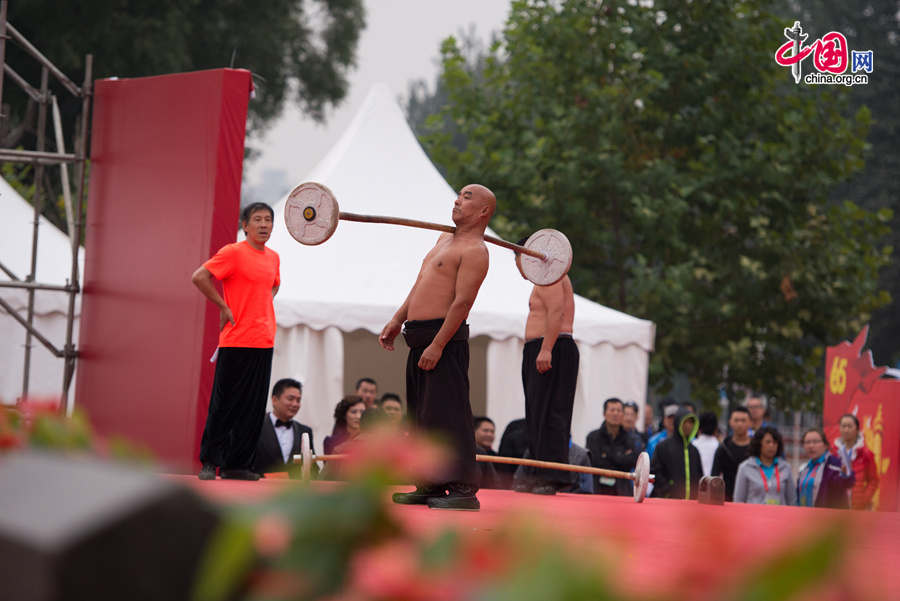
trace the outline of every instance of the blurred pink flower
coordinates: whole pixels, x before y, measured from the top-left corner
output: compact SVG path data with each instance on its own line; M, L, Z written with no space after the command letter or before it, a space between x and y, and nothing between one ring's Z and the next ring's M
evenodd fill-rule
M449 454L443 447L423 437L413 434L402 434L392 427L375 429L358 438L345 448L347 457L340 464L340 472L343 477L351 478L378 470L385 471L408 482L431 481L439 481L449 459Z
M254 546L259 554L265 557L275 557L286 551L291 542L293 533L291 524L284 516L274 513L270 513L259 519L254 526L253 531Z
M30 426L36 418L44 416L57 416L59 413L60 399L31 397L26 399L21 400L16 404L16 408L20 411L25 419L26 424Z

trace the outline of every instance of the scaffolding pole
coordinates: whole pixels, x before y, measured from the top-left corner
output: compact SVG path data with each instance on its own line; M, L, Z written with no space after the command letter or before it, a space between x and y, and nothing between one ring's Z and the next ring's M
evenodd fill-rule
M7 20L8 0L0 0L0 64L4 65L0 79L0 111L2 111L4 74L39 105L36 150L0 148L0 160L35 165L34 221L32 231L31 258L29 274L22 279L0 262L0 269L11 281L0 281L0 288L20 288L28 291L27 313L24 317L5 300L0 299L0 306L26 330L22 386L22 399L28 397L30 379L32 338L37 339L52 355L63 359L64 367L60 411L67 414L69 407L69 390L74 374L78 353L73 342L76 299L81 290L78 263L81 236L84 228L82 216L86 186L86 167L92 91L92 54L86 55L84 81L80 88L34 46ZM64 285L36 282L39 231L44 195L43 184L44 168L49 165L59 165L63 183L71 252L71 276ZM46 141L47 113L51 104L49 81L51 75L72 95L82 100L82 113L80 119L80 137L76 137L74 154L66 154L63 141L61 123L54 97L52 101L57 153L45 150ZM64 347L60 350L34 327L34 295L37 290L64 292L69 296L66 317L66 338ZM6 39L18 44L42 66L40 90L34 87L6 63ZM66 167L68 163L75 163L77 183L77 210L73 205ZM0 124L10 116L0 112Z
M26 277L26 282L35 282L36 276L39 230L40 221L43 205L43 185L44 165L38 164L35 168L34 217L32 235L31 260L29 273ZM28 288L27 316L26 321L28 325L26 329L22 386L22 399L28 399L30 379L32 333L34 314L35 288ZM47 101L49 94L49 69L44 65L41 72L41 101L39 106L37 138L37 151L42 153L45 149L45 136L47 105Z
M85 62L85 74L82 90L81 136L77 141L76 153L79 158L77 165L78 190L77 191L78 201L74 224L75 228L75 234L72 238L72 266L69 284L74 288L69 292L69 299L66 341L63 351L65 355L64 364L64 372L61 407L64 412L68 412L69 404L69 389L76 365L77 352L72 341L74 321L75 302L80 284L79 280L78 259L81 235L83 228L83 211L86 171L87 134L89 126L92 92L92 69L93 55L87 54Z
M7 0L3 0L0 4L0 64L4 64L4 72L6 71L5 66L6 66L5 57L7 33L7 11L8 5ZM7 117L1 113L2 111L3 83L4 77L0 76L0 122ZM33 89L29 84L28 88Z

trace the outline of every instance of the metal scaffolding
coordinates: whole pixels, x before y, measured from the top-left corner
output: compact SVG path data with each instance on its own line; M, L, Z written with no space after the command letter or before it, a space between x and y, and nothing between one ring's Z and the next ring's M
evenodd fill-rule
M29 391L32 339L36 339L55 356L64 360L64 370L61 395L60 412L68 412L69 393L78 355L73 339L76 297L80 292L78 260L82 230L89 123L92 93L92 55L86 55L84 79L81 88L74 83L22 35L7 19L8 0L1 0L0 5L0 62L3 66L3 74L0 78L0 110L2 112L3 85L6 78L19 86L38 106L36 150L0 149L0 162L30 163L35 166L34 218L32 234L30 272L23 279L6 267L0 258L0 268L10 280L0 282L0 286L25 289L28 295L27 311L24 317L0 297L0 306L25 329L25 338L22 386L22 399L27 398ZM71 250L71 274L65 285L35 282L40 219L43 202L42 182L45 166L59 165ZM34 300L36 289L68 293L68 303L65 345L60 350L34 327ZM76 141L74 154L65 153L63 129L56 97L48 91L50 75L68 92L82 101L81 124L81 136ZM39 88L33 87L6 62L6 40L14 42L41 65L41 80ZM49 110L55 133L55 152L46 150L45 132ZM68 170L69 163L76 165L77 209L73 207ZM0 124L10 117L0 112Z

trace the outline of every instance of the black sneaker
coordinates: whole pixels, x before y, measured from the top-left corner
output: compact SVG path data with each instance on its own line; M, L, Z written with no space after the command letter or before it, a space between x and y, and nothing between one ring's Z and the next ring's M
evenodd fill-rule
M246 469L224 469L220 471L220 477L223 479L232 479L239 480L256 481L260 479L260 474Z
M426 505L430 499L444 497L446 493L444 488L436 486L417 486L415 490L407 493L393 493L392 498L393 502L399 504L418 505Z
M208 463L204 463L201 470L198 475L198 478L202 480L216 480L216 471L217 467L215 465Z
M556 485L551 483L539 483L531 488L530 492L534 494L543 495L555 495L558 489Z
M456 493L451 493L445 496L429 498L427 502L428 507L432 509L438 509L464 511L480 511L480 502L474 494L468 495Z
M512 490L516 492L525 493L531 492L532 488L534 487L534 483L529 479L521 479L513 483Z

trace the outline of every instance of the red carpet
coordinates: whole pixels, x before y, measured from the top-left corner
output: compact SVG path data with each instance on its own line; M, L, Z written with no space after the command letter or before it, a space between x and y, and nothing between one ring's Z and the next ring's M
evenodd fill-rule
M736 578L774 553L811 535L821 524L838 523L846 530L847 554L841 568L846 569L857 597L864 590L863 598L900 598L900 521L900 513L867 513L817 509L737 504L709 506L695 502L649 499L638 505L629 498L564 494L548 497L497 490L480 490L481 512L452 512L431 510L426 507L391 505L397 518L414 532L433 533L452 526L474 532L489 532L512 519L526 525L549 527L572 546L617 555L622 562L615 574L633 590L648 593L673 590L672 586L695 589ZM237 503L257 501L297 483L282 479L256 482L222 481L202 482L195 477L172 476L214 502ZM312 485L325 490L340 483L317 482Z

